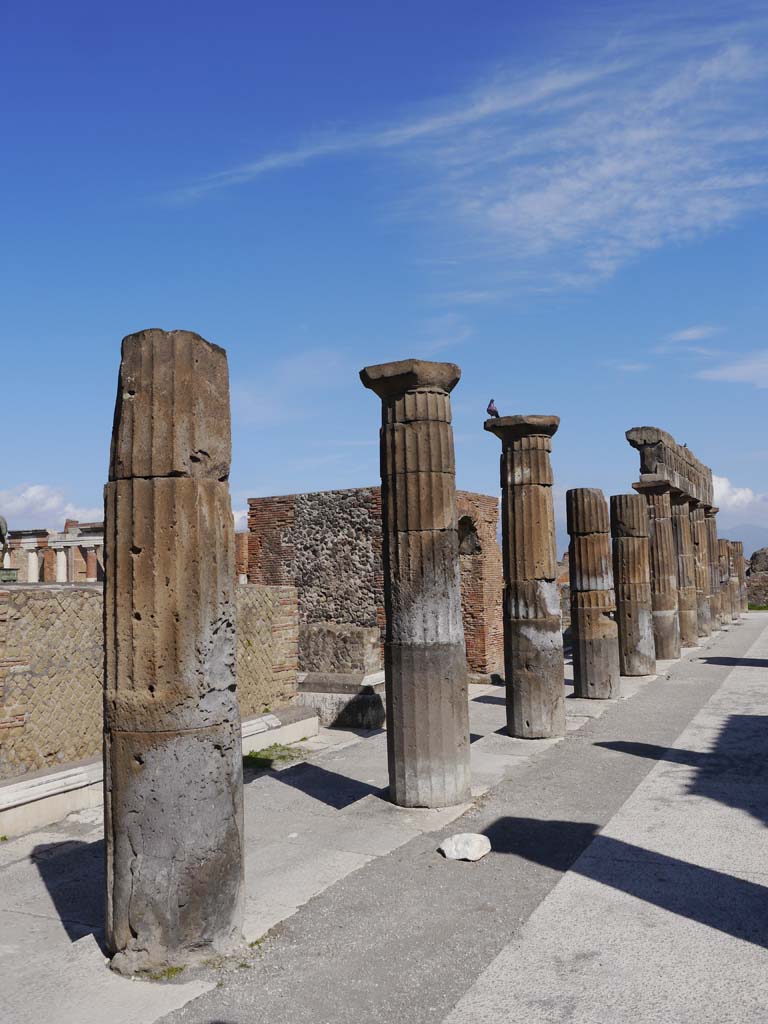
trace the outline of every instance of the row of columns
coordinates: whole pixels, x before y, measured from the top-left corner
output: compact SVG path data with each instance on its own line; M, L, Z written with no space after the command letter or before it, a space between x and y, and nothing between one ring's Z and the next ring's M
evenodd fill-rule
M52 544L48 546L55 552L55 583L65 583L74 581L74 572L71 568L73 545L61 546ZM21 544L26 553L26 578L29 583L41 582L42 578L44 549L36 545ZM102 545L95 545L77 544L85 551L86 573L86 582L97 582L99 563L104 559L99 557L102 549Z
M117 970L153 969L229 951L240 940L243 904L242 767L235 683L233 527L228 486L230 451L228 372L225 352L192 333L151 330L127 337L123 345L108 484L105 489L105 751L106 941ZM442 807L470 799L468 692L461 603L453 437L450 396L461 375L455 364L409 360L365 367L361 382L381 399L380 459L382 484L387 746L391 800L404 807ZM705 627L705 595L711 622L716 620L712 553L717 551L717 607L742 599L737 566L712 539L707 514L693 516L660 485L612 498L610 512L601 491L580 488L567 493L576 694L604 700L618 695L619 673L648 674L656 658L679 653L681 603L687 639ZM564 668L550 452L560 419L552 416L514 416L488 420L484 427L501 441L503 601L507 731L521 738L557 737L565 733Z

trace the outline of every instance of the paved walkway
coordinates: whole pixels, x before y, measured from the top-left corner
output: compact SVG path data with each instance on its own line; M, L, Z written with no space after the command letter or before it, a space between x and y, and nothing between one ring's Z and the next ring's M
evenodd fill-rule
M497 687L473 687L471 704L474 807L439 811L405 811L387 803L384 736L327 731L302 746L309 762L278 772L253 776L246 782L247 889L246 935L254 944L237 959L167 983L129 982L106 971L97 940L103 914L100 811L83 811L59 825L0 845L0 968L4 1010L13 1024L49 1018L60 1024L150 1024L159 1019L200 1024L403 1021L571 1021L575 1022L668 1021L762 1021L758 965L766 976L766 894L757 877L765 859L766 765L768 698L768 615L756 613L673 665L661 665L658 680L626 681L621 703L569 700L569 735L563 743L517 741L503 735L504 703ZM489 833L495 852L476 865L447 863L434 852L441 837L461 828ZM729 981L714 983L710 959L729 966Z
M535 1024L558 1021L580 1024L628 1024L669 1021L681 1024L766 1022L768 1014L768 630L764 629L718 690L668 750L643 743L608 743L607 748L658 763L446 1019L446 1024ZM558 827L552 822L540 823L542 828Z

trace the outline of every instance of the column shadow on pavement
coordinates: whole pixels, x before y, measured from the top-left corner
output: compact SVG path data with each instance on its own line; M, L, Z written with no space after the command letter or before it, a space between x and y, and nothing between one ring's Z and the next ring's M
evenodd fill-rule
M764 669L768 668L768 660L764 659L745 658L722 656L706 656L699 659L701 662L710 665L716 665L736 667L751 667Z
M71 840L58 843L39 844L32 851L31 858L46 888L68 936L72 942L92 934L103 948L103 923L105 918L104 845L103 839L93 842Z
M336 773L311 762L299 764L279 771L270 770L269 774L276 780L305 794L337 810L341 810L371 794L388 799L388 787L379 787ZM245 783L251 782L254 778L246 778Z
M526 818L503 817L498 819L485 831L495 852L514 855L562 872L569 870L668 911L764 948L768 948L768 888L724 873L695 865L618 840L597 834L598 825L567 821L548 821ZM578 856L588 848L584 857Z
M688 793L708 798L733 808L745 811L768 826L768 716L752 715L731 715L725 722L711 751L701 752L626 741L602 741L594 745L607 749L649 759L694 767L696 771L688 787Z

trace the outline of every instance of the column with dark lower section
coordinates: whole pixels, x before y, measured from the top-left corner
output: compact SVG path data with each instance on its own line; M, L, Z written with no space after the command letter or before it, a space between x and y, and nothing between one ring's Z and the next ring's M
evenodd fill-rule
M633 486L644 495L648 504L650 519L650 544L649 549L655 650L657 660L679 659L681 650L678 611L677 558L672 525L672 518L669 488L666 484L638 483Z
M404 807L438 807L465 802L470 796L468 682L461 611L460 573L455 488L454 446L449 395L461 376L456 364L406 360L367 367L360 374L363 384L382 398L381 458L385 611L386 615L385 660L388 759L391 800Z
M720 595L720 608L721 624L726 627L733 619L732 599L730 581L729 539L718 538L718 560Z
M720 578L719 545L716 516L718 508L711 506L705 506L705 524L707 532L710 590L711 622L713 630L721 628L723 623Z
M234 556L233 521L229 491L230 421L227 360L224 350L189 332L148 330L124 338L113 431L109 481L105 489L105 733L106 941L115 968L125 973L177 965L231 951L242 939L243 877L242 765L239 715L235 689Z
M744 556L743 542L734 542L737 573L739 581L740 609L742 613L748 612L748 595L746 577L746 564Z
M616 610L611 559L608 506L600 489L579 488L569 490L566 495L567 528L570 536L569 555L571 622L575 696L598 699L618 698L620 685L618 638L618 626L612 615Z
M86 547L86 582L96 582L97 580L98 567L97 556L95 547Z
M712 630L711 613L709 560L708 541L704 507L698 503L691 505L690 515L693 547L697 613L697 634L701 637L709 636Z
M728 541L729 590L732 620L738 620L741 616L741 590L738 572L737 555L737 547L735 541Z
M510 735L523 738L544 738L564 735L565 730L564 673L561 618L552 488L553 478L550 460L551 440L559 425L559 417L529 415L488 419L483 426L501 439L502 536L504 579L504 636L507 697L507 727Z
M649 518L646 500L639 494L612 495L610 502L611 531L613 540L614 585L616 596L620 671L623 676L641 676L655 673L656 663L653 624L649 555Z
M687 497L672 492L671 497L672 522L676 553L678 585L678 612L681 643L687 647L696 646L698 637L698 621L694 551L690 517L690 504Z

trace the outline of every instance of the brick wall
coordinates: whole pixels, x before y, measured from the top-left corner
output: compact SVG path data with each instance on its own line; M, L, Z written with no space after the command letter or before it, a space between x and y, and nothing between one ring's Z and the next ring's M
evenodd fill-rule
M101 586L71 586L0 589L0 779L8 779L32 771L99 756L102 740L103 632ZM238 695L243 718L260 715L266 708L288 701L296 691L298 628L297 594L294 587L237 586L236 590Z
M300 629L299 666L301 671L330 672L367 671L383 665L382 647L385 626L382 551L382 513L380 488L374 487L249 499L249 583L294 584L298 592ZM481 673L499 672L503 663L502 590L502 562L497 540L498 499L459 490L457 497L458 515L471 518L478 540L478 551L461 556L462 601L470 671ZM378 663L373 667L368 656L372 631L379 631Z

